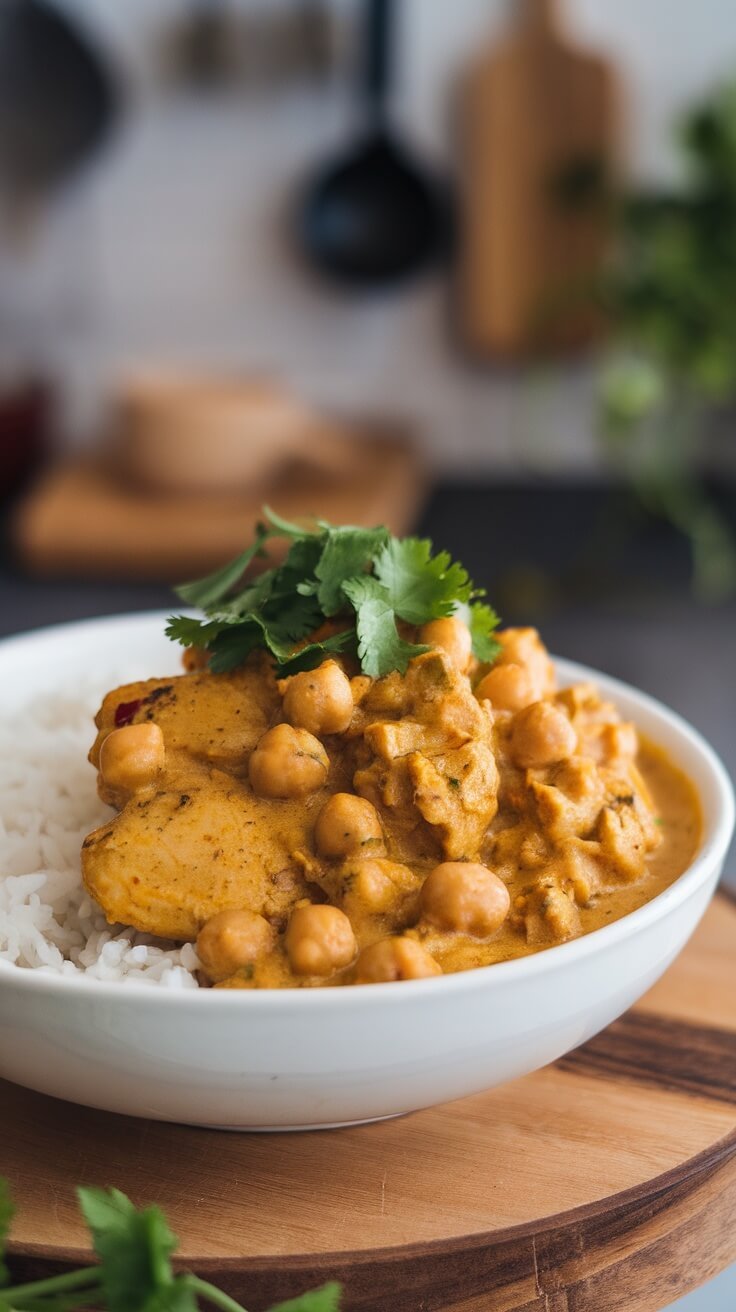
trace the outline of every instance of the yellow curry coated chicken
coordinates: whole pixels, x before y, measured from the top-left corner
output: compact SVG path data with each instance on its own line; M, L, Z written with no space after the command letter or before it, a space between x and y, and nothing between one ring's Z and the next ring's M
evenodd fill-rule
M84 882L109 919L167 939L195 941L204 976L218 987L263 987L377 982L430 976L519 956L584 933L644 903L685 868L698 839L698 808L688 782L586 683L556 692L553 665L535 629L509 629L499 635L501 653L491 668L477 666L464 622L452 618L433 621L418 636L431 649L411 659L406 671L371 680L340 657L279 682L262 651L232 673L216 675L187 653L187 674L128 685L107 695L97 717L98 736L89 756L99 772L99 793L118 813L85 840L82 856Z

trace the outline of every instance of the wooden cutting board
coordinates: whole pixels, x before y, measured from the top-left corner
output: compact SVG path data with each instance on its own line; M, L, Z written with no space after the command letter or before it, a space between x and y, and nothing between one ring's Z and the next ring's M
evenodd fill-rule
M500 42L474 60L461 88L461 247L458 310L460 331L466 345L478 356L519 358L539 350L564 349L587 343L600 327L600 316L591 307L590 282L600 268L609 235L599 186L611 173L616 123L613 73L604 60L575 46L564 33L558 15L557 0L514 0L512 24Z
M0 1171L9 1177L18 1207L9 1262L20 1279L83 1263L90 1257L72 1194L75 1182L118 1185L139 1203L160 1202L181 1240L181 1262L228 1290L253 1312L334 1277L345 1284L345 1312L656 1312L736 1259L736 904L719 895L676 964L634 1009L594 1039L556 1064L508 1086L441 1107L374 1125L302 1134L235 1134L135 1120L73 1106L0 1082Z
M332 472L323 464L289 461L268 481L227 494L202 493L195 496L143 491L116 475L105 461L81 458L52 469L18 509L12 528L13 545L22 565L31 572L50 577L67 576L171 581L209 571L246 548L265 502L287 518L316 514L335 523L385 524L399 536L413 528L427 490L426 476L412 441L393 430L364 429L345 439L345 456Z

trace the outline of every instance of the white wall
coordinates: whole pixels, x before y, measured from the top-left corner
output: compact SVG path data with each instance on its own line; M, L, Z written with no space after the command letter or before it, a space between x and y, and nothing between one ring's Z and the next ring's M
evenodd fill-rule
M451 344L444 280L432 277L410 288L358 303L327 289L300 267L287 227L298 180L349 136L354 116L348 86L342 81L327 92L193 100L160 92L151 76L150 43L164 17L182 9L180 0L58 0L96 29L131 83L128 117L109 153L37 226L33 258L38 296L54 283L42 345L64 386L69 433L91 431L111 381L120 369L139 361L186 359L285 371L309 394L332 403L391 409L418 417L433 456L442 466L471 468L550 464L580 470L597 465L598 451L591 424L591 381L585 368L570 369L560 381L536 376L522 386L510 375L468 369ZM567 0L566 15L577 34L618 61L626 91L630 160L638 176L662 175L672 169L667 140L672 119L693 96L736 67L736 3L723 0ZM446 104L459 66L500 24L509 5L497 0L403 0L401 66L395 100L396 123L436 162L452 168ZM348 15L352 0L334 0L338 9Z

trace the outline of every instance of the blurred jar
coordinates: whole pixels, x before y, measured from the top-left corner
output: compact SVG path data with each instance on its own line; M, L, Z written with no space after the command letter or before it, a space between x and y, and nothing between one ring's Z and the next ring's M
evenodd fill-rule
M146 489L175 493L225 493L267 480L285 458L310 445L316 426L314 414L279 381L267 378L233 378L161 371L127 379L119 390L115 410L117 422L113 452L118 467L130 481Z
M9 232L0 226L0 497L6 498L22 485L41 464L47 452L51 394L44 342L46 323L38 295L32 251L21 242L17 231Z

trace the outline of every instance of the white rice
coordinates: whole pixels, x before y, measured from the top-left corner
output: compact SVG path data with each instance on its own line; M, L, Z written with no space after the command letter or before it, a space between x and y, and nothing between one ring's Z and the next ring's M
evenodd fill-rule
M95 772L86 759L94 731L92 718L100 697L71 696L38 700L13 717L0 721L0 959L24 968L64 975L82 975L99 980L137 981L172 988L196 988L197 957L193 945L173 946L121 926L110 926L81 883L80 848L86 834L113 814L97 797Z

